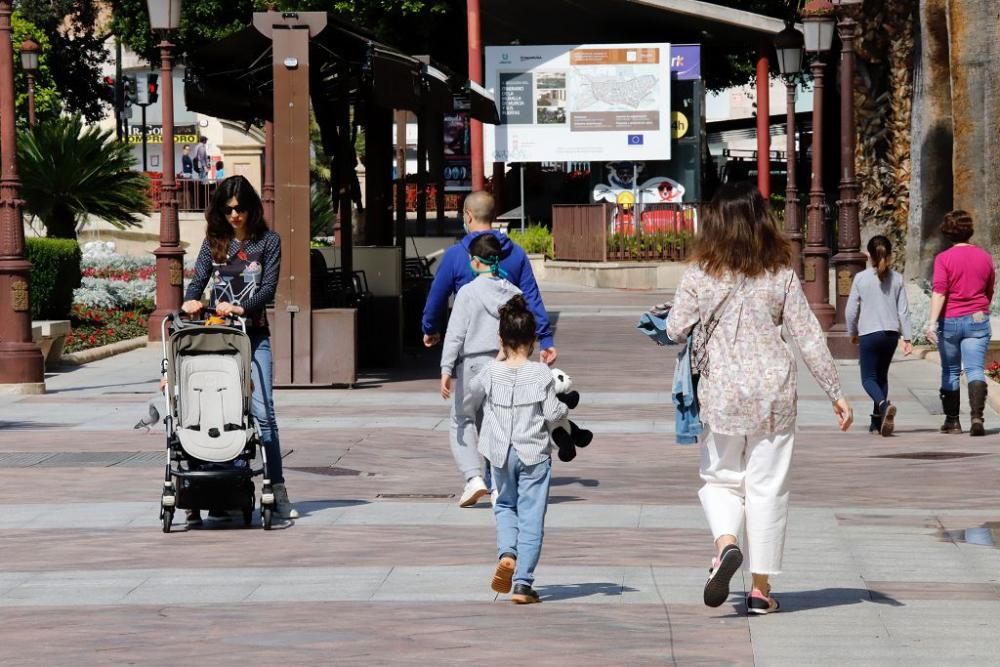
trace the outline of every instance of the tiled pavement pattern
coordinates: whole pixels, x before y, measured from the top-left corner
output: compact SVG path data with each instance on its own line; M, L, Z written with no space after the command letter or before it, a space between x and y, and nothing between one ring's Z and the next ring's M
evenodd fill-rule
M489 591L494 539L488 505L465 511L454 506L460 487L446 444L447 404L436 396L434 360L418 353L407 371L367 375L355 390L277 392L288 484L303 518L273 533L212 523L202 530L161 534L157 516L162 435L131 430L155 391L158 352L147 348L50 377L45 397L0 397L0 665L158 664L463 664L479 662L567 665L1000 664L1000 549L998 483L1000 438L939 437L932 408L938 372L927 362L907 360L893 366L891 384L898 410L898 436L885 440L866 434L868 408L853 365L842 366L842 377L859 422L849 435L836 434L828 402L804 375L785 574L773 582L785 611L767 618L744 618L740 575L730 602L716 610L700 604L712 544L697 499L697 448L675 446L668 394L673 356L631 329L638 312L666 295L543 286L546 303L558 316L559 366L573 375L584 397L573 418L600 435L569 465L557 461L538 583L544 604L518 608Z

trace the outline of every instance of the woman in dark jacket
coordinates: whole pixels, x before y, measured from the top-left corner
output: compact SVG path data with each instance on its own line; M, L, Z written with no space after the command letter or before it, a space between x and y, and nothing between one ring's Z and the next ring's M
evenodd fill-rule
M192 316L202 310L201 296L207 284L211 289L211 303L220 315L234 315L246 318L252 349L252 375L253 389L251 410L259 425L268 463L267 474L272 484L276 502L275 514L282 519L297 518L298 514L290 503L284 482L278 432L272 393L272 355L265 307L274 300L280 271L281 241L277 233L268 229L260 198L251 184L242 176L237 175L224 180L218 186L206 212L207 230L196 264L194 277L186 292L182 309ZM189 513L188 522L195 525L201 522L200 513L195 509Z

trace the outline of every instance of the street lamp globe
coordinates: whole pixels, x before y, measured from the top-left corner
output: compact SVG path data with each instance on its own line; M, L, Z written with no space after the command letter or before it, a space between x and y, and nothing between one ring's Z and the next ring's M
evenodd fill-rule
M775 36L773 41L776 53L780 73L787 78L800 74L803 60L804 38L802 33L790 24Z
M150 18L150 27L154 30L174 30L178 28L180 23L182 0L147 0L147 4Z
M27 71L34 71L38 69L39 61L39 46L36 42L29 38L22 43L20 51L22 68Z
M810 0L802 10L802 20L804 31L805 50L812 53L823 53L829 51L832 45L836 22L834 14L835 10L833 4L828 0Z

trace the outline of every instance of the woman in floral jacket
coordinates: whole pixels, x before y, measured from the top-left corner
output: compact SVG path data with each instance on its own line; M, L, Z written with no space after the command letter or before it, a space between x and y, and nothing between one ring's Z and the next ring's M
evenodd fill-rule
M705 430L701 445L700 474L705 484L698 493L714 536L717 553L704 592L704 603L715 608L727 601L730 580L744 560L737 539L745 522L753 587L746 599L748 613L763 614L778 610L778 602L770 595L769 576L780 573L788 510L788 476L795 436L797 368L794 354L782 337L782 324L793 337L810 372L828 396L841 429L846 431L852 422L851 409L843 398L838 375L821 328L809 307L791 263L790 246L760 193L749 184L725 185L706 209L692 264L682 277L667 323L667 336L682 342L700 320L706 333L707 366L700 375L698 394Z

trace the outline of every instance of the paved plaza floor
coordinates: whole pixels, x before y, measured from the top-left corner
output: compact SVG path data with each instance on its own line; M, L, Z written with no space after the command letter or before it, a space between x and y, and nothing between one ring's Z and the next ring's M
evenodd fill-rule
M697 497L697 447L675 446L669 391L674 355L632 329L638 314L664 294L542 285L544 297L558 324L559 367L573 375L583 397L572 418L596 434L593 444L568 465L556 460L545 541L536 584L544 603L520 608L488 588L496 553L490 504L459 510L460 483L447 446L448 404L440 398L434 357L413 349L402 371L366 374L355 389L278 391L276 395L288 487L302 518L271 532L212 523L200 530L159 531L158 506L164 451L162 428L147 434L132 428L157 390L159 350L150 347L48 376L44 396L0 397L0 665L163 664L418 665L479 664L599 665L996 665L1000 659L1000 488L1000 416L987 412L988 437L939 436L938 369L926 360L899 360L890 371L891 395L899 410L896 435L885 439L867 434L868 404L854 363L841 364L841 377L859 422L847 435L837 432L829 403L804 371L784 574L773 581L783 612L749 620L743 613L747 572L737 574L730 602L711 610L700 601L713 547Z

